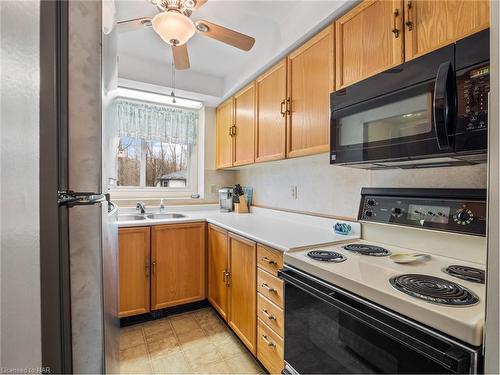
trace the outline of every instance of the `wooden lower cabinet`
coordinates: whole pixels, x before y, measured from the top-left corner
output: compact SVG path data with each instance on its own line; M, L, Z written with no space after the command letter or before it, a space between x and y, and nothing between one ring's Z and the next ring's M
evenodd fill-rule
M235 333L253 354L256 355L256 291L255 287L256 281L256 243L239 236L233 234L213 225L208 226L208 300L225 320Z
M150 311L150 227L136 227L132 228L119 228L119 317L126 317L134 315L146 313Z
M256 293L255 289L256 277L256 243L230 233L228 237L229 247L229 282L230 286L229 295L229 309L228 324L255 356L256 352Z
M257 303L257 314L258 318L264 322L275 332L281 337L284 338L284 316L283 309L276 305L272 302L259 293L258 292Z
M281 252L259 244L257 248L257 257L258 261L257 276L257 311L258 323L257 346L257 358L267 369L271 374L280 373L284 367L284 292L283 281L277 277L277 273L283 266L283 253Z
M152 227L151 296L151 309L154 310L206 299L206 288L205 223L187 223L185 224L175 224L161 225Z
M227 320L228 312L228 270L229 266L228 261L228 235L226 231L209 223L208 228L208 300L217 311L221 315L223 319Z
M284 367L284 340L264 323L259 318L258 323L258 329L257 356L259 360L271 374L281 374Z

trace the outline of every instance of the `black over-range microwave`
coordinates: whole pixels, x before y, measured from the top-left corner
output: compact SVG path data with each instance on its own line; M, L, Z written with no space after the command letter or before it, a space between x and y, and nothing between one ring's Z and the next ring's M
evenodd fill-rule
M490 85L489 62L489 30L485 30L457 42L405 63L331 94L330 163L370 169L432 167L486 162L487 154L488 96Z

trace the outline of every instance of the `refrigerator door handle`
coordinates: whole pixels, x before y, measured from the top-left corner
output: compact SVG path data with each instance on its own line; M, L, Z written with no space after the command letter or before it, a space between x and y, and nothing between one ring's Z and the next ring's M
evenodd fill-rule
M69 208L73 207L77 205L92 205L100 203L107 201L109 204L110 200L110 194L104 194L93 192L77 192L70 190L64 191L58 191L58 206L65 206Z

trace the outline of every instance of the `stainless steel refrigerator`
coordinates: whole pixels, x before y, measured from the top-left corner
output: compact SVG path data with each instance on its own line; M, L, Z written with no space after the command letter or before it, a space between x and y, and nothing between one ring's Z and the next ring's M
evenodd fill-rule
M109 96L116 84L116 35L108 27L103 34L102 21L103 2L77 0L67 2L51 1L41 2L40 107L40 211L41 241L42 365L51 367L52 372L97 373L119 372L118 263L117 211L108 194L108 182L113 173L108 162L111 152L108 140L107 122L112 118ZM110 54L102 55L103 45Z

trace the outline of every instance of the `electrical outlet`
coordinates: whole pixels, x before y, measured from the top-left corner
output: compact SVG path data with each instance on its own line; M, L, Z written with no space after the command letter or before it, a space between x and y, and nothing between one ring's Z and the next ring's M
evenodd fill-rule
M296 185L291 185L290 190L291 198L294 200L298 199L297 198L297 192L298 190Z
M218 189L217 185L213 184L212 184L209 186L210 194L217 194Z

